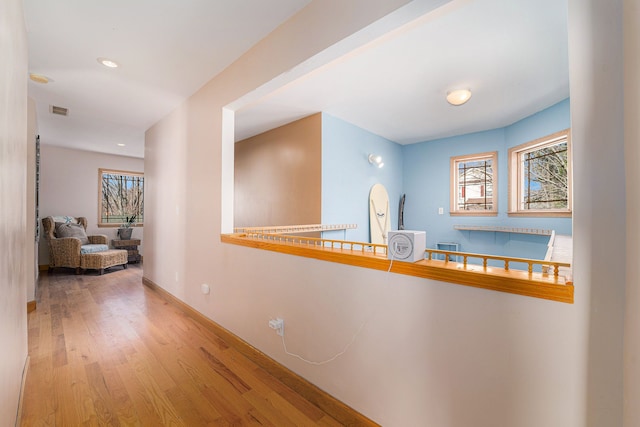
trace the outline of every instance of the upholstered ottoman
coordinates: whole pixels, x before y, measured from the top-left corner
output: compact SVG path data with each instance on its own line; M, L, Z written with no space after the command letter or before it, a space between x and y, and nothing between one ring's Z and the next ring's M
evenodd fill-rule
M86 254L82 254L80 258L80 268L85 269L99 269L101 275L104 273L104 269L121 264L123 268L127 268L128 256L128 252L125 250L114 250L110 250Z

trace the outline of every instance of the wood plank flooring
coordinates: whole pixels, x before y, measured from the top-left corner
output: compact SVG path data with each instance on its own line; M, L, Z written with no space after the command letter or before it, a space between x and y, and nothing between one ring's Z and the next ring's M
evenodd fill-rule
M102 276L92 274L78 275L63 270L41 275L38 288L37 307L28 317L30 363L25 386L21 426L274 426L337 426L341 424L244 357L218 337L203 327L141 283L142 269L140 265L130 265L128 269L111 268Z

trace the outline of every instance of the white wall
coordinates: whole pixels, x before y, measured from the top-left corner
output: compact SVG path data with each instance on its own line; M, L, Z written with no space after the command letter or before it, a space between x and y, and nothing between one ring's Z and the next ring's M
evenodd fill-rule
M5 0L0 3L0 57L2 61L0 69L0 338L3 348L0 358L0 426L11 426L15 424L23 370L27 356L27 325L26 308L27 300L26 283L33 280L34 266L27 264L26 260L33 241L28 239L27 224L26 178L27 174L27 41L21 0Z
M138 172L144 172L144 159L77 150L43 144L41 146L40 218L53 215L85 216L88 222L87 231L88 235L97 234L104 234L108 236L109 240L117 238L117 227L98 227L98 199L99 195L98 178L98 170L102 168ZM39 265L48 265L49 259L49 251L46 239L42 234L39 246ZM144 255L143 227L134 227L133 237L141 239L140 253Z
M316 0L192 96L185 104L146 132L145 173L153 184L147 187L145 276L270 356L384 426L606 426L622 425L622 314L624 310L625 259L624 255L625 203L623 188L621 55L622 39L619 25L622 1L570 0L570 67L574 148L575 209L574 214L576 303L571 305L380 272L220 243L218 236L232 211L233 152L222 138L222 107L263 85L274 84L285 71L305 69L307 58L331 57L337 47L362 42L382 28L392 28L407 19L405 12L428 2L416 1L350 37L354 32L399 7L405 2L353 0L346 14L343 2ZM339 352L361 330L348 352L330 364L314 367L284 353L279 337L266 326L270 317L284 317L288 349L312 360L323 360ZM209 283L213 292L205 297L200 293L200 283Z
M604 2L597 0L569 0L569 49L574 188L574 215L573 219L574 253L574 281L577 289L576 302L584 309L581 313L583 325L584 351L587 357L584 376L581 380L581 388L585 393L587 406L586 419L590 426L622 426L622 357L625 275L625 197L623 110L623 73L622 0Z

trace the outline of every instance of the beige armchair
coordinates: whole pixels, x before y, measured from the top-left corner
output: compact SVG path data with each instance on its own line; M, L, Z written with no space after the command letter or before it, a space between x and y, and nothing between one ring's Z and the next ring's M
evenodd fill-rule
M56 223L60 224L65 222L73 225L77 229L79 229L78 224L82 226L82 230L86 232L87 222L86 217L52 217L50 216L42 219L43 230L49 246L50 252L49 271L56 267L62 267L75 268L78 274L82 266L81 259L81 250L84 245L104 245L107 247L92 247L96 250L104 251L108 249L108 239L106 235L98 235L86 236L87 241L84 241L83 231L79 237L63 237L57 236L56 229Z

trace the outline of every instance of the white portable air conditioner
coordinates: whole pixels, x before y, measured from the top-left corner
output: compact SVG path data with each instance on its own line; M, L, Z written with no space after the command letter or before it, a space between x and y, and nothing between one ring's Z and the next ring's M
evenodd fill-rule
M387 254L389 259L408 262L415 262L424 259L424 254L426 247L426 232L422 231L400 230L396 231L388 231L388 249Z

